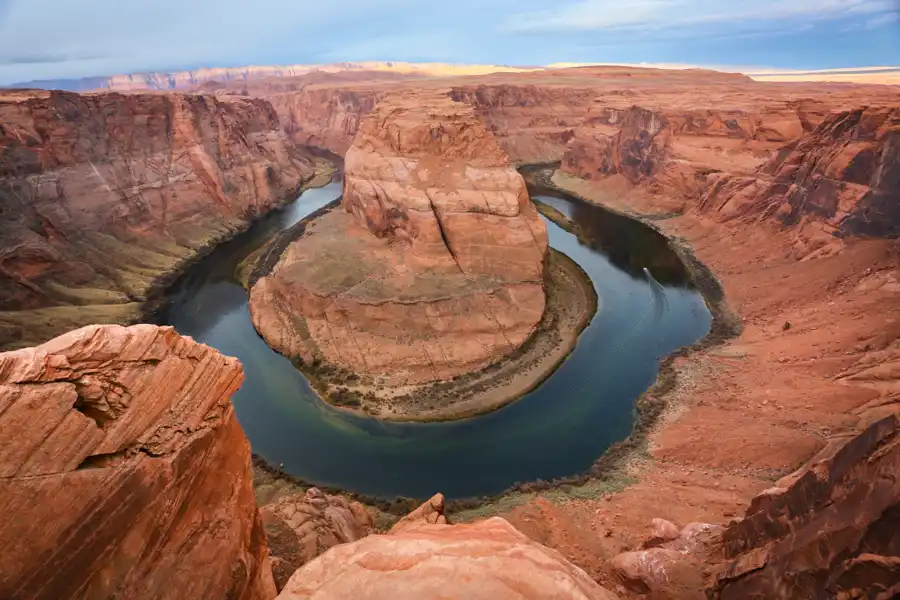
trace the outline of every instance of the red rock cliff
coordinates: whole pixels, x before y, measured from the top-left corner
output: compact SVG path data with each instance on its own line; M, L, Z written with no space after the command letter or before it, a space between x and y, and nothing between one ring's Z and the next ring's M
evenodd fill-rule
M20 92L0 95L0 311L20 311L0 315L0 344L15 342L22 346L61 333L65 329L97 321L122 321L136 317L154 282L205 247L242 229L250 220L289 198L313 170L311 161L290 145L270 104L258 99L218 100L212 97L179 95L135 95Z
M900 594L900 484L896 476L900 469L900 413L894 413L873 423L856 435L835 441L803 468L753 500L744 518L728 527L723 535L726 554L730 560L719 575L714 597L724 600L755 598L789 599L800 598L893 598Z
M224 598L266 600L275 596L264 531L255 503L250 466L250 449L228 399L243 380L239 363L168 329L142 324L134 327L92 326L71 332L38 347L0 354L0 507L8 517L0 521L0 597L21 599L110 598Z

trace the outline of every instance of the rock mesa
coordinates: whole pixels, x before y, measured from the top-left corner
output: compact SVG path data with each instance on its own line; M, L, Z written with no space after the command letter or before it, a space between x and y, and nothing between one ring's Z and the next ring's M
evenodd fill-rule
M548 242L546 228L529 199L525 184L497 143L469 107L442 95L388 97L365 119L346 157L342 206L312 221L301 237L289 245L274 268L251 289L251 308L255 325L273 348L309 362L319 359L352 372L378 376L396 384L413 384L444 379L484 367L517 349L533 333L544 311L543 271Z

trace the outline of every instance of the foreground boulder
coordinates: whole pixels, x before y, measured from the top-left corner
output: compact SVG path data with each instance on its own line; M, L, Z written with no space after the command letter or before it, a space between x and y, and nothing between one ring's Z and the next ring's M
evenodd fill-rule
M20 600L82 598L224 598L264 600L275 596L264 531L255 503L250 466L250 449L228 399L243 381L240 363L178 334L171 328L140 325L132 327L92 326L71 332L38 347L0 354L0 510L6 516L0 523L0 597Z
M423 600L443 598L463 598L469 600L614 600L615 596L597 584L580 569L565 560L559 553L530 540L502 518L491 519L467 525L420 525L392 535L374 535L354 543L338 546L296 572L278 598L282 600L298 600L312 598L352 598L356 600Z
M534 333L545 308L543 279L548 240L546 229L529 198L524 181L470 107L441 96L386 97L364 121L346 157L343 206L313 220L284 251L279 262L252 287L251 308L255 326L273 348L307 363L320 362L357 374L371 375L390 385L417 385L475 371L515 351Z
M64 91L3 91L0 100L0 348L36 344L75 327L98 322L123 322L136 319L160 282L211 245L245 228L249 221L291 198L315 170L312 161L287 140L273 108L263 100L176 94L72 94Z
M272 554L272 568L277 587L281 589L297 569L333 546L358 540L370 534L374 529L373 517L362 504L348 500L342 496L328 495L316 488L311 488L304 494L297 494L281 498L260 508Z

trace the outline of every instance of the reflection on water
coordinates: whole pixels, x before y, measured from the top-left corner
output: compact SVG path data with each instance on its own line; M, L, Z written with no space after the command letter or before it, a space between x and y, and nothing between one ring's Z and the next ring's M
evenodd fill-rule
M547 221L551 245L571 257L591 276L601 301L601 309L579 339L578 347L551 378L521 400L497 412L470 420L435 424L386 423L333 409L316 398L305 379L286 359L271 350L256 333L250 321L246 292L231 279L237 263L264 240L340 195L340 185L336 183L307 192L285 211L266 217L245 234L219 248L190 271L172 290L172 303L163 318L181 332L242 360L246 381L232 401L255 452L300 478L373 495L425 497L439 490L454 498L500 492L516 482L562 477L585 470L611 444L627 436L632 426L634 401L655 379L660 359L678 347L692 343L708 331L711 318L700 295L684 286L683 269L667 246L634 221L610 219L607 211L565 199L540 197L575 220L597 248L582 245L575 237ZM646 266L659 284L643 274Z

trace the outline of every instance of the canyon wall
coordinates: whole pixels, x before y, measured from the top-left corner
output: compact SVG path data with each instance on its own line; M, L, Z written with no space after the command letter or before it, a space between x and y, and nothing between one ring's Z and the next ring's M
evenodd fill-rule
M228 399L242 382L241 364L166 328L138 324L132 327L92 326L73 331L37 347L0 354L0 508L6 516L0 523L0 597L21 599L110 598L233 598L237 600L268 600L275 596L265 534L255 502L250 465L250 448Z
M900 107L869 107L836 113L825 120L814 130L784 146L755 173L749 176L720 175L711 178L711 185L701 200L699 209L711 212L722 219L750 216L775 219L789 226L801 225L804 220L815 218L825 222L829 234L882 237L897 237L900 233Z
M604 182L615 192L624 193L641 184L652 193L668 194L683 200L694 199L705 191L708 185L707 176L715 173L752 174L777 150L815 128L828 115L827 104L817 101L782 101L774 98L755 106L726 105L710 109L690 107L669 108L664 105L649 109L639 105L622 108L608 105L607 99L597 99L585 122L577 128L563 158L563 171L591 181Z
M730 525L722 534L727 562L718 576L715 592L722 600L753 598L789 599L800 598L891 598L900 593L900 483L895 476L900 470L900 413L895 413L874 422L857 434L835 440L799 471L780 481L772 488L753 499L743 518Z
M322 147L342 156L349 148L359 128L361 120L374 109L375 105L384 94L382 90L359 90L336 88L315 87L276 94L264 94L265 98L272 104L279 115L283 128L293 142L298 144Z
M245 227L249 221L292 197L314 171L314 162L288 141L271 106L263 100L185 95L143 95L6 92L0 101L0 345L28 345L89 322L123 322L136 319L160 278L171 275L200 252Z
M544 310L543 263L548 243L546 230L528 196L524 182L472 109L441 94L386 97L366 119L346 157L343 207L311 222L305 235L287 247L277 265L251 289L251 310L255 325L272 347L308 362L318 358L356 373L376 375L399 384L416 384L474 371L514 351L534 332Z
M479 84L448 86L423 81L418 83L402 82L389 84L339 85L316 84L289 91L270 93L267 87L257 86L252 92L270 101L278 112L287 133L295 143L324 147L338 154L344 154L350 146L364 117L371 112L378 101L398 86L414 86L448 94L453 100L468 104L474 108L478 117L496 137L501 147L514 163L559 161L562 157L574 127L582 121L594 95L590 89L560 87L548 88L530 85L497 84L493 85Z

